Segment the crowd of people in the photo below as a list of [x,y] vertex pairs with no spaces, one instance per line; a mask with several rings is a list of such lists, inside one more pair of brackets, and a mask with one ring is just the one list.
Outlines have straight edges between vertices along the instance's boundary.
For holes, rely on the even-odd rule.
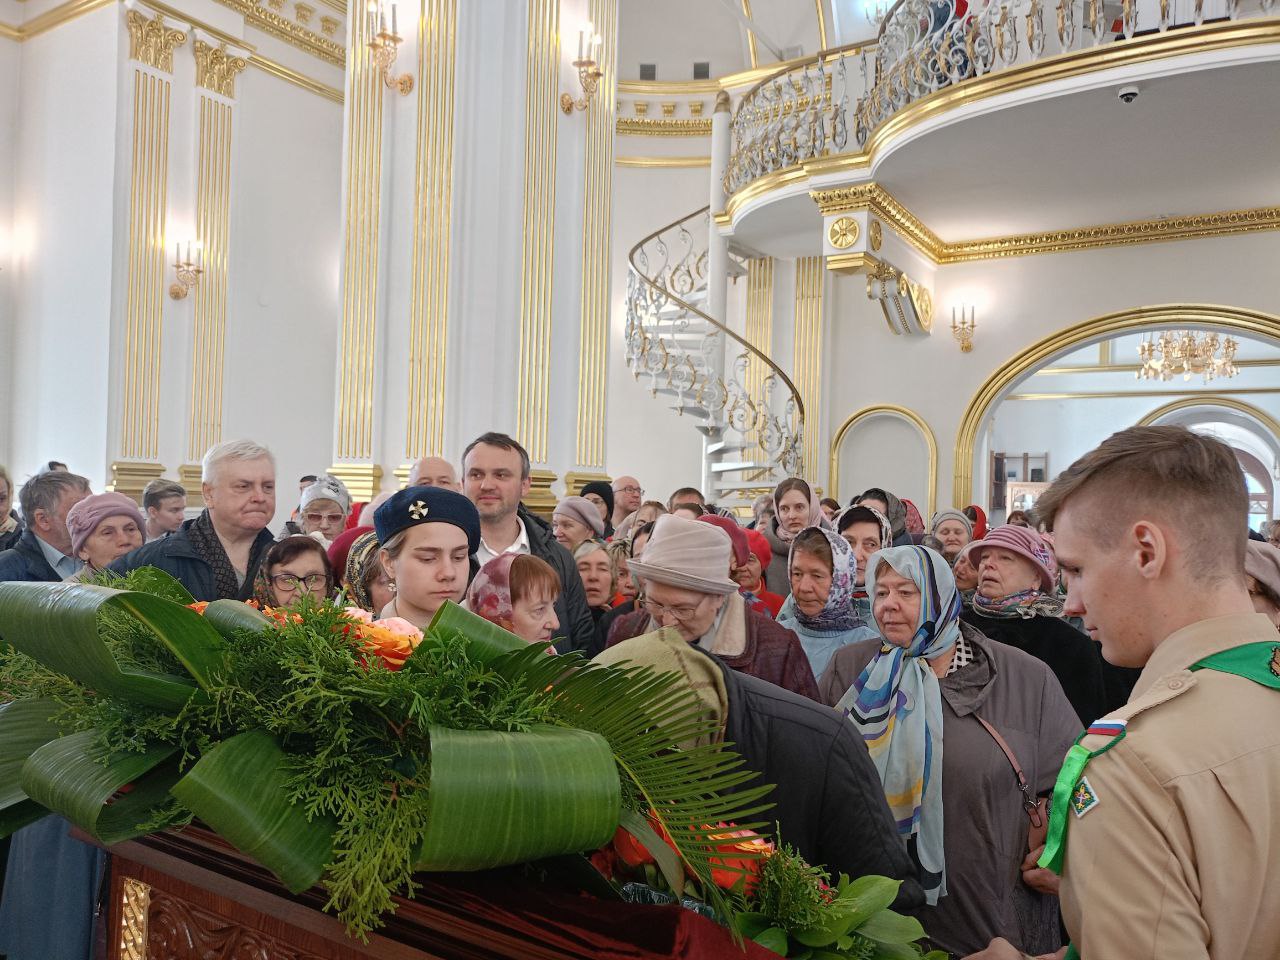
[[[458,472],[435,456],[414,463],[406,487],[361,504],[331,475],[303,476],[290,520],[276,532],[276,467],[269,449],[249,441],[221,442],[203,457],[199,515],[185,520],[188,492],[170,480],[154,480],[138,503],[118,493],[92,493],[88,481],[54,462],[24,483],[12,513],[13,482],[0,468],[0,580],[77,581],[152,565],[175,576],[198,601],[233,598],[279,608],[337,596],[379,618],[398,617],[425,629],[445,602],[455,602],[527,640],[611,663],[639,662],[682,674],[719,720],[723,735],[773,789],[771,816],[788,844],[834,874],[884,874],[902,881],[896,906],[919,917],[933,945],[957,957],[1061,956],[1068,934],[1085,958],[1280,956],[1280,916],[1265,908],[1267,880],[1280,879],[1280,835],[1270,829],[1280,785],[1280,694],[1280,624],[1280,524],[1268,524],[1261,539],[1247,532],[1248,499],[1234,455],[1220,442],[1174,427],[1143,427],[1118,433],[1066,471],[1028,514],[992,526],[980,505],[940,510],[927,523],[911,501],[872,487],[842,506],[798,476],[785,479],[739,519],[690,486],[651,500],[635,476],[585,484],[557,504],[548,521],[525,508],[531,465],[523,446],[505,434],[486,433],[465,447]],[[0,904],[0,953],[15,935],[6,929],[23,911]],[[5,901],[22,881],[11,856]]]

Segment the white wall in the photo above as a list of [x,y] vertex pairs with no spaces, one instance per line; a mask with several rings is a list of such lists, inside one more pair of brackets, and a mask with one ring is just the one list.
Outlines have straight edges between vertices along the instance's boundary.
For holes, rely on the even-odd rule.
[[[725,8],[720,0],[702,0],[693,4],[685,0],[619,0],[620,43],[619,48],[618,75],[621,80],[639,80],[639,66],[641,62],[656,64],[658,81],[674,82],[692,79],[694,61],[710,61],[710,77],[714,78],[749,68],[745,34],[737,19]],[[576,48],[576,31],[572,38]]]
[[914,503],[928,522],[928,449],[926,440],[913,425],[898,417],[882,416],[862,420],[846,433],[840,452],[839,490],[834,492],[842,505],[870,487],[880,487]]
[[[14,274],[18,255],[14,216],[14,193],[16,173],[16,138],[20,67],[20,47],[14,40],[0,39],[0,409],[12,410],[14,366],[13,337],[16,322],[14,308]],[[0,465],[7,465],[12,457],[11,431],[7,418],[0,421]],[[0,16],[11,9],[0,5]]]

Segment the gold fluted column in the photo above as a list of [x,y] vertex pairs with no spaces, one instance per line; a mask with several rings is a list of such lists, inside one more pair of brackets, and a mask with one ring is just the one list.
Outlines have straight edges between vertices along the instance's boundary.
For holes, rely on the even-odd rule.
[[585,112],[586,132],[584,171],[581,289],[576,460],[586,471],[576,472],[577,488],[588,479],[606,479],[602,472],[605,461],[605,448],[611,252],[611,197],[614,142],[617,29],[617,0],[590,0],[590,20],[602,38],[600,92]]
[[[770,355],[772,348],[772,309],[774,262],[773,258],[755,258],[748,261],[747,288],[747,299],[744,336],[749,343],[763,354]],[[770,371],[761,358],[751,355],[748,360],[745,376],[745,386],[748,396],[754,404],[762,402],[762,386]],[[754,443],[760,440],[758,431],[750,431],[748,439]]]
[[179,477],[191,494],[200,483],[199,463],[206,451],[222,439],[222,401],[227,305],[233,111],[236,78],[247,66],[248,60],[229,51],[225,45],[216,46],[197,37],[192,45],[196,68],[196,236],[201,248],[202,275],[194,290],[188,436],[185,465],[179,468]]
[[164,468],[159,462],[160,383],[164,296],[166,287],[166,221],[171,83],[174,49],[187,41],[186,32],[166,27],[163,16],[148,18],[135,9],[126,12],[132,67],[132,147],[130,175],[128,251],[125,299],[121,419],[118,448],[119,458],[110,465],[109,489],[137,497],[149,480],[161,475]]
[[[559,0],[528,0],[528,30],[524,156],[524,200],[521,301],[517,401],[517,433],[535,463],[546,464],[548,455],[550,361],[551,357],[557,115],[559,94]],[[555,504],[550,489],[556,475],[544,468],[533,471],[533,489],[525,502],[535,509],[545,509]]]
[[341,326],[338,344],[338,385],[335,415],[335,462],[327,472],[344,481],[356,500],[370,500],[380,486],[382,467],[373,461],[377,322],[382,165],[383,83],[369,47],[369,16],[353,15],[348,20],[347,83],[345,100],[344,217]]
[[824,262],[822,256],[800,258],[796,259],[792,378],[801,396],[806,413],[804,429],[803,451],[806,476],[817,481],[821,397],[821,388],[823,329]]
[[409,388],[405,450],[406,461],[444,453],[446,350],[447,346],[453,162],[454,89],[457,17],[457,0],[422,0],[419,34],[418,122],[416,157],[409,356]]

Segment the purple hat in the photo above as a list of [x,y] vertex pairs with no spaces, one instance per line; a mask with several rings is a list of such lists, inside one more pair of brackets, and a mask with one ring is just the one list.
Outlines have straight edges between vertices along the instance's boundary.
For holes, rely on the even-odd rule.
[[970,545],[968,555],[970,563],[976,567],[981,563],[983,552],[990,547],[1002,548],[1025,558],[1036,567],[1040,575],[1043,591],[1050,592],[1056,588],[1058,565],[1052,551],[1038,532],[1029,528],[1005,524],[989,530],[985,538]]
[[77,558],[85,543],[103,520],[115,516],[123,516],[135,521],[140,532],[145,536],[145,520],[136,502],[122,494],[113,491],[89,496],[72,506],[67,515],[66,520],[72,547],[71,555]]
[[595,504],[581,496],[570,496],[561,500],[554,509],[553,514],[569,518],[578,521],[592,531],[594,537],[598,538],[604,536],[604,523],[599,511]]

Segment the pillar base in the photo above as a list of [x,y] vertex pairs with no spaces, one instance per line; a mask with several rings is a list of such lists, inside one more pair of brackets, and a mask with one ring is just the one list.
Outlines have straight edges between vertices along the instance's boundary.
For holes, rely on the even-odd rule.
[[396,489],[403,489],[407,487],[408,479],[412,467],[412,463],[405,463],[393,470],[393,475],[397,482]]
[[546,517],[550,515],[558,502],[557,498],[550,489],[552,485],[558,478],[554,472],[548,470],[534,469],[530,473],[531,488],[529,493],[523,500],[524,506],[533,513]]
[[590,482],[603,482],[612,484],[612,478],[605,474],[574,471],[569,471],[564,478],[566,495],[578,495],[583,485]]
[[178,473],[179,481],[187,492],[186,503],[187,508],[203,509],[204,505],[202,493],[202,464],[185,464],[178,467]]
[[380,491],[383,472],[380,464],[368,463],[339,463],[329,467],[325,472],[343,482],[356,502],[370,502]]
[[144,488],[152,480],[160,478],[164,472],[164,466],[158,463],[129,461],[114,461],[109,466],[111,478],[107,485],[107,490],[124,494],[140,502]]

